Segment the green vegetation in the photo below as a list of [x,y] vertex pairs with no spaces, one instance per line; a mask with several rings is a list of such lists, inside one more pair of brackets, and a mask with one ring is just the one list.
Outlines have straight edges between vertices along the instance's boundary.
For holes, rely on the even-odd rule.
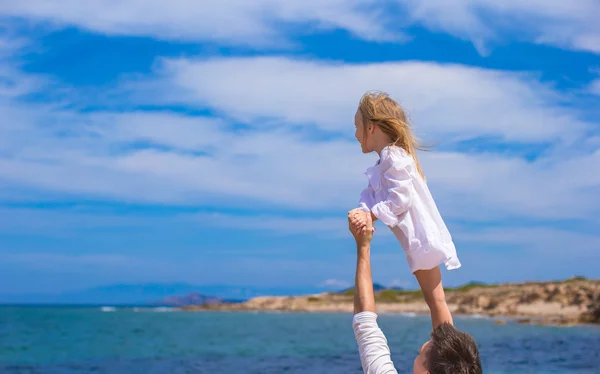
[[311,296],[309,297],[308,298],[308,302],[318,302],[322,300],[319,297]]
[[390,289],[386,289],[381,291],[376,294],[376,300],[383,301],[396,301],[397,299],[398,293],[395,291]]
[[[585,281],[599,282],[600,280],[589,279],[583,276],[574,276],[572,278],[550,282],[544,281],[535,281],[515,283],[493,284],[487,284],[483,282],[474,281],[457,287],[447,287],[443,289],[448,292],[465,292],[475,288],[496,288],[502,286],[514,286],[537,285],[542,285],[550,283],[557,283],[555,284]],[[382,286],[377,284],[375,288],[375,295],[381,292],[385,292],[386,297],[391,296],[393,291],[400,295],[404,295],[420,291],[416,290],[405,290],[389,288],[385,288]],[[354,288],[350,288],[345,290],[337,292],[332,292],[332,294],[350,296],[354,296]]]
[[[383,302],[403,301],[407,301],[418,298],[422,298],[422,292],[419,290],[409,290],[387,289],[382,289],[384,290],[374,291],[376,301]],[[354,289],[349,289],[337,294],[339,295],[348,296],[354,296]]]
[[384,302],[405,301],[410,301],[422,298],[422,292],[419,290],[402,290],[386,289],[375,293],[376,301]]
[[[534,282],[499,284],[488,284],[481,282],[474,281],[454,288],[450,287],[444,289],[446,293],[465,293],[478,288],[491,289],[506,286],[543,285],[547,283],[566,283],[584,281],[588,281],[588,279],[582,276],[576,276],[566,280],[555,282]],[[423,297],[420,289],[414,290],[407,290],[387,288],[381,289],[383,286],[378,286],[379,289],[375,289],[375,297],[377,302],[410,302]],[[350,297],[354,296],[354,288],[350,288],[342,291],[330,293],[333,295],[340,295]],[[503,295],[503,291],[495,295],[499,297]],[[511,292],[508,288],[506,292]]]
[[582,276],[574,276],[573,278],[565,280],[564,283],[567,283],[580,281],[584,281],[589,280],[586,277]]
[[491,288],[498,287],[498,285],[492,285],[480,282],[471,282],[464,285],[454,288],[445,288],[444,290],[447,292],[465,292],[475,288]]
[[[408,298],[406,297],[414,298],[423,296],[421,290],[408,290],[385,288],[387,289],[377,290],[375,292],[376,299],[383,301],[393,301],[399,298]],[[454,288],[443,288],[447,292],[465,292],[475,288],[492,288],[500,286],[498,285],[492,285],[479,282],[470,282],[470,283]],[[354,289],[351,288],[334,294],[349,296],[354,296]]]

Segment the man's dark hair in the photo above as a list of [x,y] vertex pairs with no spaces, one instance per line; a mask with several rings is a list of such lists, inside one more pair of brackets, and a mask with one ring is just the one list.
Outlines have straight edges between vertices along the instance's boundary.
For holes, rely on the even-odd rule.
[[482,368],[478,348],[473,337],[467,333],[459,331],[449,323],[443,323],[434,329],[431,335],[431,341],[426,353],[425,366],[431,374],[482,374]]

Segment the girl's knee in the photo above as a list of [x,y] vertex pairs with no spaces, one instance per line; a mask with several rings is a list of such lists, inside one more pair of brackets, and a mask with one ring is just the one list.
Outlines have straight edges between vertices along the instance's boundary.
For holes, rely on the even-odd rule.
[[439,306],[446,306],[446,301],[444,293],[442,289],[441,292],[436,290],[431,291],[433,292],[425,292],[424,295],[425,300],[429,307],[431,308]]

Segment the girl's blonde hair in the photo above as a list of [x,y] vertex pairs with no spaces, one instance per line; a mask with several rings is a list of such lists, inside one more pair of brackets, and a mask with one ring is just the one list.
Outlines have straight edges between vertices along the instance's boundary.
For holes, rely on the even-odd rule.
[[418,172],[425,180],[425,177],[416,153],[417,150],[427,150],[428,147],[421,144],[419,140],[414,134],[403,109],[399,104],[385,93],[381,92],[368,92],[361,98],[358,109],[361,115],[365,134],[369,123],[378,125],[382,131],[392,139],[391,145],[399,146],[404,149],[407,153],[413,157]]

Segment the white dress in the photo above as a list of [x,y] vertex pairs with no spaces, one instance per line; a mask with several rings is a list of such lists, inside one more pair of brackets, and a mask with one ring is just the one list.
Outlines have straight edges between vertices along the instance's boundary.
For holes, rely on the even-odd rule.
[[359,208],[365,211],[370,212],[390,228],[403,248],[412,273],[418,270],[429,270],[443,263],[449,271],[461,267],[452,238],[439,212],[431,194],[425,182],[418,172],[413,157],[400,147],[394,146],[388,146],[382,150],[379,161],[365,172],[370,183],[361,193],[359,204]]

